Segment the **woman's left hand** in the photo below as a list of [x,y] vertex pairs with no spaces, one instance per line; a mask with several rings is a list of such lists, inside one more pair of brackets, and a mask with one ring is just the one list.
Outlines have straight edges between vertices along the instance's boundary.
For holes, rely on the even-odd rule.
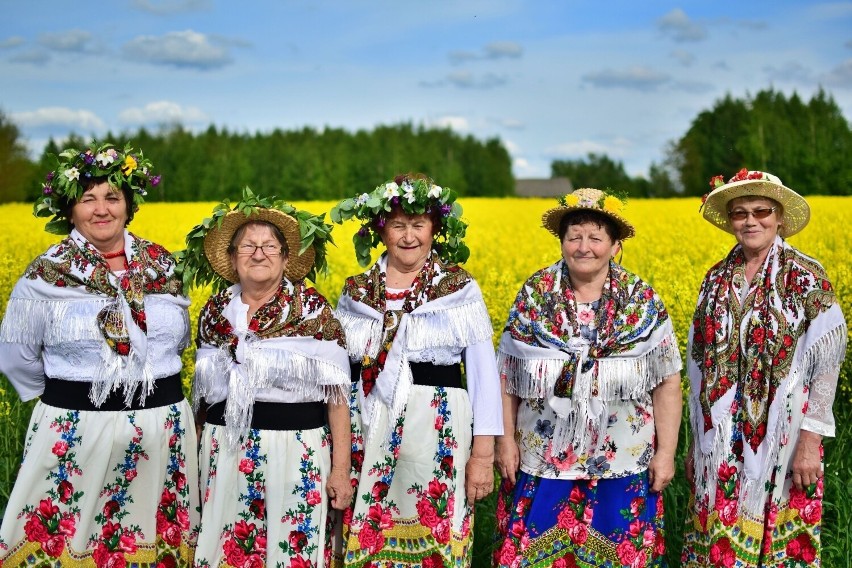
[[801,490],[814,483],[822,476],[821,461],[821,448],[822,436],[813,432],[801,430],[798,440],[797,445],[792,463],[792,483],[796,489]]
[[655,493],[660,492],[668,486],[674,477],[675,470],[673,457],[665,454],[656,453],[650,462],[648,467],[650,491]]
[[326,484],[326,491],[330,499],[331,508],[339,510],[344,510],[351,504],[354,491],[350,481],[349,470],[341,468],[333,468]]
[[468,501],[471,504],[484,498],[492,492],[493,488],[494,475],[493,468],[493,458],[486,458],[471,456],[466,465],[466,471],[465,488]]

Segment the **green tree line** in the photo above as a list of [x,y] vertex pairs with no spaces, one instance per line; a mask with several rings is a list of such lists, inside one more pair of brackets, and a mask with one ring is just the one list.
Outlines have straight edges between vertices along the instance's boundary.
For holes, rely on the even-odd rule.
[[[179,126],[154,133],[145,129],[117,134],[107,133],[101,139],[120,143],[130,140],[153,161],[164,180],[149,199],[171,201],[218,200],[225,196],[235,196],[245,184],[263,193],[274,193],[287,200],[336,199],[369,189],[400,172],[423,172],[465,196],[506,196],[515,193],[510,157],[504,145],[496,138],[483,141],[445,129],[430,129],[401,124],[351,132],[341,129],[304,129],[251,134],[230,132],[213,126],[196,134]],[[652,163],[646,176],[629,176],[622,163],[604,154],[589,154],[583,158],[552,161],[551,175],[569,178],[575,187],[609,188],[633,197],[659,197],[705,194],[709,189],[708,182],[715,175],[731,176],[744,167],[772,172],[802,194],[852,195],[852,128],[831,95],[821,89],[808,101],[770,89],[739,99],[726,95],[695,117],[683,137],[669,142],[660,161]],[[85,147],[89,141],[76,134],[61,142],[50,140],[37,164],[28,159],[18,128],[0,112],[0,202],[34,200],[43,176],[52,166],[46,155],[68,146]]]
[[766,171],[776,175],[788,186],[803,194],[852,195],[852,131],[849,123],[832,97],[821,89],[806,103],[795,93],[788,97],[770,88],[743,99],[736,99],[728,95],[717,101],[711,109],[699,113],[683,136],[669,144],[660,163],[652,163],[647,176],[632,177],[625,171],[623,163],[601,154],[590,154],[583,159],[554,161],[551,167],[552,175],[568,177],[575,187],[613,188],[633,197],[659,197],[685,195],[703,195],[709,191],[709,181],[715,174],[730,178],[741,168]]
[[[210,126],[205,132],[193,133],[180,126],[154,133],[144,129],[130,133],[107,133],[99,139],[121,145],[129,140],[153,162],[163,181],[148,196],[149,201],[217,201],[226,196],[236,197],[246,184],[259,193],[274,194],[286,200],[332,200],[371,190],[380,183],[400,173],[411,172],[427,173],[440,184],[452,188],[465,196],[512,195],[514,190],[510,155],[497,139],[481,141],[471,136],[462,136],[449,129],[416,128],[408,123],[351,133],[341,129],[328,128],[320,131],[310,128],[288,131],[277,129],[269,133],[236,133]],[[67,147],[85,148],[92,142],[75,134],[62,142],[49,141],[38,163],[21,169],[15,181],[7,183],[7,167],[0,157],[0,202],[33,200],[41,189],[42,177],[55,165],[50,156]],[[19,132],[0,114],[0,135],[7,139]]]

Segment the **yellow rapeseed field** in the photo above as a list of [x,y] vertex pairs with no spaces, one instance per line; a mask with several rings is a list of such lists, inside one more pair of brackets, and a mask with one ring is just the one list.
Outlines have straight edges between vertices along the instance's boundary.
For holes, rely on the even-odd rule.
[[[706,270],[734,245],[734,238],[705,222],[698,211],[699,200],[695,199],[633,200],[627,206],[626,215],[636,227],[637,236],[625,243],[622,263],[654,286],[667,305],[682,344],[685,340],[699,285]],[[557,260],[560,254],[559,242],[540,226],[541,213],[556,203],[554,199],[488,198],[460,199],[469,228],[467,241],[472,254],[466,266],[480,284],[494,324],[496,341],[508,310],[522,282],[536,270]],[[848,321],[852,315],[852,264],[849,252],[847,230],[852,224],[852,199],[836,197],[811,197],[812,221],[804,231],[790,239],[794,245],[816,258],[825,266],[838,294]],[[0,315],[4,310],[11,288],[28,263],[59,237],[43,232],[44,220],[32,217],[29,204],[0,205],[0,232],[4,237],[0,252]],[[211,213],[213,203],[144,204],[130,226],[131,230],[172,250],[181,249],[186,231]],[[336,301],[345,277],[361,270],[356,264],[351,237],[359,225],[350,222],[333,232],[337,246],[329,249],[329,273],[318,278],[316,285],[332,302]],[[193,290],[189,293],[193,303],[190,309],[194,321],[210,290]],[[329,210],[333,202],[296,202],[295,206],[317,213]],[[847,399],[851,393],[847,376],[841,387]],[[191,365],[193,353],[186,353],[187,364]]]

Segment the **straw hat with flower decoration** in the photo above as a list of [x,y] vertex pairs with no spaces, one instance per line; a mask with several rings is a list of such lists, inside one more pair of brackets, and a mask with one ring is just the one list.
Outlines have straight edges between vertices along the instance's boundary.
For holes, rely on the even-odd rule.
[[232,264],[228,249],[234,234],[244,224],[251,221],[269,222],[278,228],[284,237],[289,252],[284,274],[290,281],[315,277],[318,270],[323,272],[327,270],[325,244],[333,242],[330,234],[332,226],[324,222],[324,215],[317,216],[305,211],[299,211],[287,203],[255,195],[250,188],[245,188],[241,201],[231,207],[227,200],[214,207],[213,215],[194,227],[186,237],[187,249],[174,253],[179,262],[178,268],[186,288],[193,284],[197,286],[212,284],[215,291],[238,281],[238,276]]
[[619,230],[618,240],[623,240],[635,236],[635,229],[621,214],[625,206],[624,200],[595,188],[581,188],[559,198],[559,206],[547,210],[542,216],[542,225],[555,236],[559,237],[559,226],[563,217],[570,212],[582,210],[596,211],[612,220]]
[[728,218],[728,203],[733,199],[740,197],[762,197],[772,199],[783,206],[783,220],[778,232],[781,237],[789,237],[801,231],[808,224],[810,217],[810,208],[804,198],[793,190],[785,186],[777,176],[761,171],[750,171],[744,168],[725,183],[722,175],[715,176],[710,180],[711,191],[702,198],[702,206],[704,218],[721,229],[729,233],[734,233]]

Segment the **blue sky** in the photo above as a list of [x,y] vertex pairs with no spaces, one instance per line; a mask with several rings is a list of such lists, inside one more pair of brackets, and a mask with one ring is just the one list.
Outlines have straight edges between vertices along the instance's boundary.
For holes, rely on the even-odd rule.
[[848,119],[852,117],[852,2],[756,1],[703,2],[530,0],[328,1],[114,0],[106,3],[0,0],[0,109],[19,126],[31,151],[39,152],[50,135],[61,139],[72,131],[85,136],[179,123],[195,131],[214,125],[238,132],[334,127],[352,131],[401,122],[427,126],[447,126],[480,139],[498,137],[509,149],[517,177],[548,177],[552,160],[584,157],[588,152],[604,153],[623,162],[631,175],[645,174],[651,161],[661,162],[666,144],[682,135],[697,114],[728,93],[738,98],[770,87],[808,99],[821,86],[831,93]]

